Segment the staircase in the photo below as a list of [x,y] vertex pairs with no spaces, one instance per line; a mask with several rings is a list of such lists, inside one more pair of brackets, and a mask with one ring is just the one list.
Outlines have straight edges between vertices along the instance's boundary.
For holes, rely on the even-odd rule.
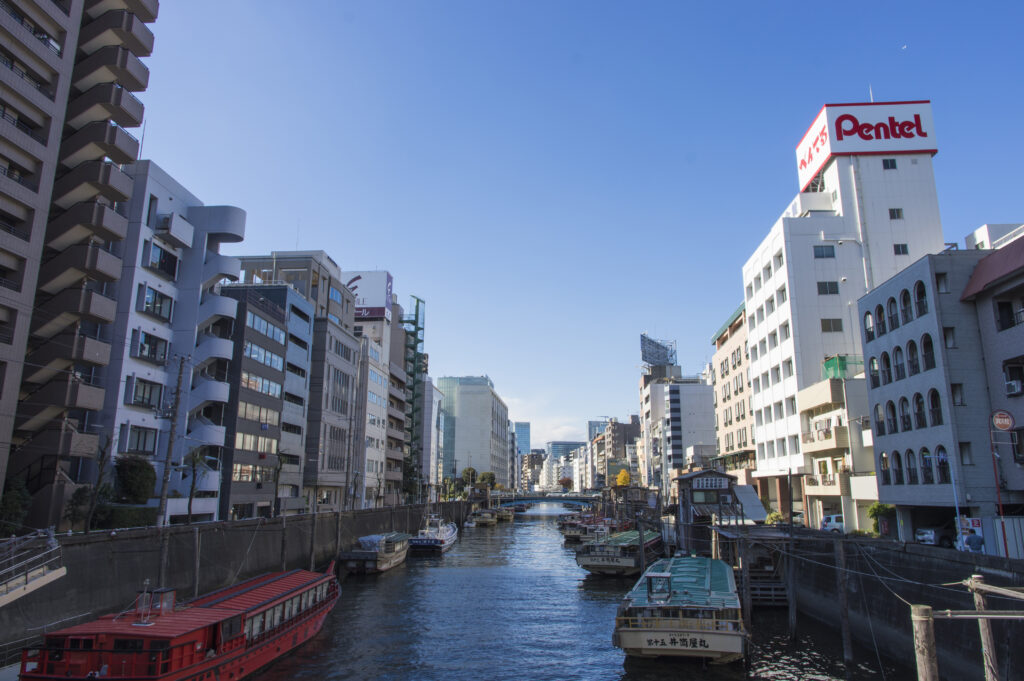
[[14,537],[0,543],[0,608],[25,595],[66,575],[66,569],[62,564],[61,548],[51,529],[19,537]]

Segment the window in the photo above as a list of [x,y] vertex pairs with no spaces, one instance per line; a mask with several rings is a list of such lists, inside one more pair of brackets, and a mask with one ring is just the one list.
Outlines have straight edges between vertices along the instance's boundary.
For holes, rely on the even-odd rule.
[[901,430],[905,432],[912,430],[909,401],[904,397],[899,400],[899,413]]
[[865,313],[864,322],[864,331],[865,341],[868,342],[874,340],[874,324],[871,312]]
[[884,451],[879,456],[879,462],[878,471],[880,475],[881,484],[887,485],[891,484],[891,479],[888,456]]
[[893,484],[898,485],[904,484],[902,465],[902,458],[898,450],[891,453],[891,469]]
[[912,450],[907,450],[905,454],[905,459],[907,478],[907,484],[918,484],[918,472],[915,455]]
[[876,357],[870,357],[868,364],[868,372],[871,388],[877,388],[880,384],[880,377],[878,361]]
[[769,315],[773,313],[775,309],[775,304],[774,299],[770,298],[766,299],[765,307],[766,315]]
[[885,318],[885,312],[882,305],[878,305],[875,309],[874,317],[876,330],[876,336],[880,337],[886,333]]
[[909,251],[908,244],[904,243],[895,243],[893,246],[894,251],[894,255],[900,256],[901,255],[909,255]]
[[1011,441],[1014,458],[1015,463],[1024,463],[1024,428],[1017,428],[1011,432],[1012,442]]
[[749,330],[753,330],[756,326],[755,317],[752,313],[748,318],[748,328]]
[[907,358],[909,375],[915,375],[920,372],[920,365],[917,347],[917,344],[912,340],[907,343]]
[[898,307],[895,298],[890,298],[887,305],[888,311],[888,322],[890,331],[898,328],[900,324],[899,325]]
[[160,406],[163,386],[161,384],[136,378],[134,382],[134,388],[131,403],[136,406],[140,406],[152,408],[156,408]]
[[762,285],[762,280],[760,275],[756,275],[754,279],[754,289],[755,291],[759,291],[761,289]]
[[770,349],[774,349],[778,344],[778,335],[776,331],[769,332],[768,341],[768,345]]
[[826,318],[827,319],[821,319],[821,332],[842,332],[842,318],[834,318],[830,319]]
[[786,302],[787,298],[787,294],[786,287],[782,286],[777,290],[776,295],[776,301],[779,306]]
[[904,216],[902,208],[889,208],[889,216],[891,220],[902,220]]
[[835,247],[832,245],[816,245],[813,247],[814,251],[814,258],[816,259],[835,258]]
[[755,315],[756,313],[757,322],[760,323],[764,320],[764,311],[763,306],[759,306],[756,310]]
[[775,365],[777,366],[772,367],[771,372],[772,380],[773,384],[779,383],[781,380],[781,371],[779,365]]
[[906,376],[903,355],[903,349],[897,346],[893,352],[893,362],[895,373],[895,380],[903,380]]
[[941,407],[941,400],[938,391],[933,389],[929,393],[929,413],[932,426],[938,426],[943,424],[943,419]]
[[787,340],[790,336],[790,326],[788,321],[783,323],[780,327],[780,332],[781,340],[783,341]]
[[163,248],[154,241],[149,243],[149,251],[148,262],[144,263],[149,269],[156,271],[165,275],[172,280],[176,278],[178,263],[178,258],[171,252]]
[[960,461],[961,465],[974,465],[973,456],[970,442],[958,442],[958,449],[960,453]]
[[916,393],[913,399],[915,423],[915,427],[919,429],[927,427],[927,423],[925,411],[925,405],[923,397],[920,393]]
[[250,341],[246,341],[244,345],[243,352],[244,356],[282,372],[284,366],[284,360],[282,356],[272,352]]
[[753,296],[753,289],[752,284],[747,284],[745,289],[746,293],[746,297],[749,301]]
[[758,344],[758,348],[759,354],[763,356],[767,351],[767,344],[765,339],[762,339]]
[[957,406],[964,406],[965,404],[963,386],[961,383],[953,383],[950,385],[952,397],[952,403]]
[[946,273],[942,272],[937,272],[935,275],[936,284],[936,288],[939,293],[949,293],[949,286],[948,277]]
[[919,280],[915,285],[916,314],[919,318],[928,312],[927,296],[924,284]]
[[935,479],[934,475],[933,462],[930,452],[927,448],[922,448],[920,452],[920,461],[922,484],[933,484]]
[[882,164],[883,170],[895,170],[897,167],[897,162],[895,158],[882,158]]
[[774,417],[776,420],[781,419],[784,417],[783,403],[780,401],[775,403],[774,403],[773,407],[774,411]]
[[883,352],[880,357],[881,365],[881,381],[884,386],[892,382],[892,370],[890,357],[887,352]]
[[773,259],[774,261],[775,269],[778,270],[782,267],[784,261],[783,256],[783,252],[779,250],[775,255]]
[[266,319],[259,315],[251,312],[247,312],[246,319],[246,325],[260,333],[274,340],[284,346],[286,339],[286,334],[284,330],[270,322]]
[[935,456],[938,473],[937,477],[939,484],[949,484],[951,481],[948,457],[945,450],[941,445],[936,450],[936,454]]
[[172,313],[173,300],[171,297],[161,293],[153,288],[146,286],[143,293],[143,302],[141,311],[159,318],[165,321],[170,321]]
[[943,327],[943,338],[945,347],[951,349],[956,348],[956,344],[955,331],[954,327]]
[[922,360],[926,371],[935,368],[936,364],[932,339],[929,334],[925,334],[922,338],[921,346]]
[[913,311],[910,292],[905,289],[901,292],[900,299],[900,308],[902,323],[907,324],[913,320]]
[[238,407],[238,417],[247,420],[270,426],[277,426],[280,421],[280,413],[276,410],[250,403],[244,402],[239,402]]
[[760,379],[758,378],[754,378],[752,382],[752,391],[757,394],[760,390]]
[[786,359],[782,365],[782,371],[783,377],[791,377],[794,372],[794,368],[792,359]]
[[167,356],[168,342],[149,333],[139,331],[138,357],[159,364],[163,364],[166,360]]
[[817,284],[818,295],[839,295],[839,289],[838,282],[834,281],[819,281]]
[[786,399],[786,416],[792,416],[796,414],[796,397],[792,396]]
[[127,445],[127,451],[132,452],[146,454],[154,454],[156,449],[157,441],[157,431],[154,429],[136,426],[130,426]]
[[341,293],[338,289],[333,286],[329,286],[329,296],[330,300],[337,302],[342,302],[342,297]]
[[884,411],[881,404],[875,404],[874,415],[875,436],[882,436],[886,434],[885,425]]

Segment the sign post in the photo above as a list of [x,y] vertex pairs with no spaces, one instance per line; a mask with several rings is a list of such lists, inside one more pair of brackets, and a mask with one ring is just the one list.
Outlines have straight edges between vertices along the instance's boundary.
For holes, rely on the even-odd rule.
[[997,461],[999,457],[994,436],[994,429],[1003,432],[1014,430],[1015,422],[1013,415],[1005,410],[996,410],[991,413],[989,432],[990,436],[990,442],[996,491],[1004,550],[1004,557],[1009,558],[1008,543],[1006,534],[1005,519],[1001,497],[1001,487]]

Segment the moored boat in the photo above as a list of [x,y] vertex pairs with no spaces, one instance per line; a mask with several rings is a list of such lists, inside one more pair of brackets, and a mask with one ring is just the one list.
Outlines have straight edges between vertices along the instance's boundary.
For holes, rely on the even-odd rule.
[[747,642],[732,568],[723,561],[700,557],[676,557],[657,561],[649,568],[623,600],[617,613],[612,643],[628,655],[645,657],[664,656],[703,658],[715,663],[731,662],[744,657]]
[[491,509],[476,509],[470,514],[469,519],[473,521],[476,526],[489,526],[496,525],[498,521],[497,513]]
[[500,521],[510,521],[514,520],[515,511],[512,507],[499,507],[495,509],[497,513],[497,519]]
[[416,536],[409,540],[410,549],[417,551],[445,552],[452,548],[458,536],[458,529],[455,523],[445,521],[440,515],[430,514],[424,518],[424,524]]
[[338,599],[340,590],[332,562],[326,573],[298,570],[270,573],[215,591],[182,606],[176,604],[174,589],[147,590],[140,593],[133,610],[47,633],[42,646],[23,650],[20,673],[21,681],[60,681],[94,679],[177,681],[205,679],[241,679],[268,665],[315,636]]
[[339,552],[338,559],[348,571],[367,573],[383,572],[404,562],[407,555],[411,535],[395,532],[390,532],[385,534],[371,535],[359,538],[359,549]]
[[[639,574],[641,570],[641,564],[639,548],[639,533],[634,530],[609,535],[607,538],[583,544],[575,557],[579,566],[595,574],[622,576],[629,576]],[[661,534],[647,529],[644,534],[645,564],[651,564],[660,556],[662,547]]]

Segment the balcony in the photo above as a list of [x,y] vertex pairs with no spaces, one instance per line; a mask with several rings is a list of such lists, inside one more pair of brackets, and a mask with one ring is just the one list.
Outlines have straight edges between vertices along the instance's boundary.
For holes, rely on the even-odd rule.
[[122,241],[127,233],[128,218],[116,213],[112,207],[98,203],[81,203],[73,206],[48,224],[46,240],[49,248],[62,251],[74,244],[81,243],[94,236],[106,241]]
[[74,87],[81,91],[85,91],[98,84],[116,82],[126,89],[135,92],[145,90],[148,84],[149,74],[148,69],[135,54],[125,47],[112,46],[99,49],[90,56],[76,64],[72,75]]
[[53,202],[62,208],[67,209],[77,203],[93,201],[97,196],[102,196],[113,202],[127,201],[131,196],[133,185],[133,179],[112,163],[101,161],[89,161],[79,165],[56,180],[54,184]]
[[34,392],[19,401],[16,419],[16,431],[35,431],[68,409],[100,410],[103,406],[104,392],[102,388],[86,384],[72,375],[62,374]]
[[209,420],[204,417],[195,417],[189,425],[187,433],[189,448],[206,445],[216,446],[220,447],[225,445],[226,430],[225,426],[218,425]]
[[231,298],[214,294],[207,293],[204,300],[200,304],[197,316],[197,328],[202,328],[219,317],[235,319],[237,315],[237,301]]
[[47,455],[54,455],[61,459],[72,457],[95,458],[99,445],[99,437],[95,434],[80,432],[63,420],[53,422],[34,436],[26,447],[34,452],[41,452]]
[[396,428],[389,424],[386,429],[386,436],[400,441],[404,441],[406,436],[404,429],[400,429]]
[[111,11],[123,10],[135,14],[143,21],[149,23],[154,22],[157,17],[159,6],[158,0],[87,0],[85,4],[85,14],[93,19]]
[[51,294],[78,283],[85,279],[112,283],[120,277],[122,269],[122,262],[120,258],[90,243],[71,246],[41,266],[38,281],[38,287],[40,291]]
[[90,123],[112,120],[122,127],[138,127],[142,122],[144,111],[141,101],[117,83],[101,83],[74,98],[69,103],[66,124],[73,128],[78,129]]
[[796,402],[800,405],[800,410],[805,412],[814,409],[830,409],[844,404],[843,381],[839,379],[826,379],[813,384],[799,391]]
[[131,163],[137,160],[139,149],[139,141],[125,130],[113,123],[106,121],[101,121],[86,125],[63,141],[60,148],[61,156],[61,163],[68,167],[74,167],[86,161],[106,157],[119,164]]
[[152,32],[141,18],[126,10],[114,10],[100,15],[92,21],[83,24],[80,34],[78,45],[79,49],[89,55],[105,47],[124,46],[140,57],[146,57],[151,55],[154,43],[154,37]]
[[100,366],[109,365],[111,345],[98,339],[71,332],[56,335],[51,342],[43,343],[27,357],[23,380],[32,383],[42,383],[76,363]]
[[842,472],[836,475],[804,476],[804,493],[808,496],[850,496],[850,474],[846,472]]
[[404,389],[398,388],[393,385],[389,383],[389,395],[394,398],[400,401],[405,402],[407,398],[406,393]]
[[216,282],[226,278],[232,281],[237,281],[241,267],[241,263],[239,258],[215,253],[208,253],[203,268],[202,287],[204,288]]
[[820,429],[801,433],[802,451],[807,454],[849,447],[849,435],[847,426],[834,426],[829,429]]
[[154,229],[155,233],[172,245],[181,248],[191,248],[194,236],[194,228],[186,219],[175,213],[170,214],[159,216],[157,223]]
[[786,217],[802,217],[807,215],[812,212],[835,212],[830,195],[824,192],[801,192],[791,205]]
[[208,403],[228,403],[229,399],[230,388],[227,383],[199,376],[195,385],[190,392],[188,405],[191,410],[195,410]]
[[81,318],[98,323],[110,323],[115,319],[117,302],[97,292],[85,289],[65,289],[38,307],[32,318],[32,335],[38,338],[50,338]]
[[388,407],[387,412],[390,417],[398,419],[404,423],[405,418],[405,414],[403,410],[393,406],[389,403]]
[[234,344],[232,340],[221,338],[207,334],[203,334],[200,338],[192,357],[194,367],[199,367],[211,360],[218,359],[231,360],[234,352]]
[[217,241],[223,243],[237,243],[242,241],[245,233],[246,213],[243,209],[232,206],[198,206],[189,208],[187,215],[190,222],[201,230],[206,232]]
[[392,470],[387,470],[384,474],[384,479],[387,481],[401,482],[403,479],[403,475],[401,470],[394,471]]

